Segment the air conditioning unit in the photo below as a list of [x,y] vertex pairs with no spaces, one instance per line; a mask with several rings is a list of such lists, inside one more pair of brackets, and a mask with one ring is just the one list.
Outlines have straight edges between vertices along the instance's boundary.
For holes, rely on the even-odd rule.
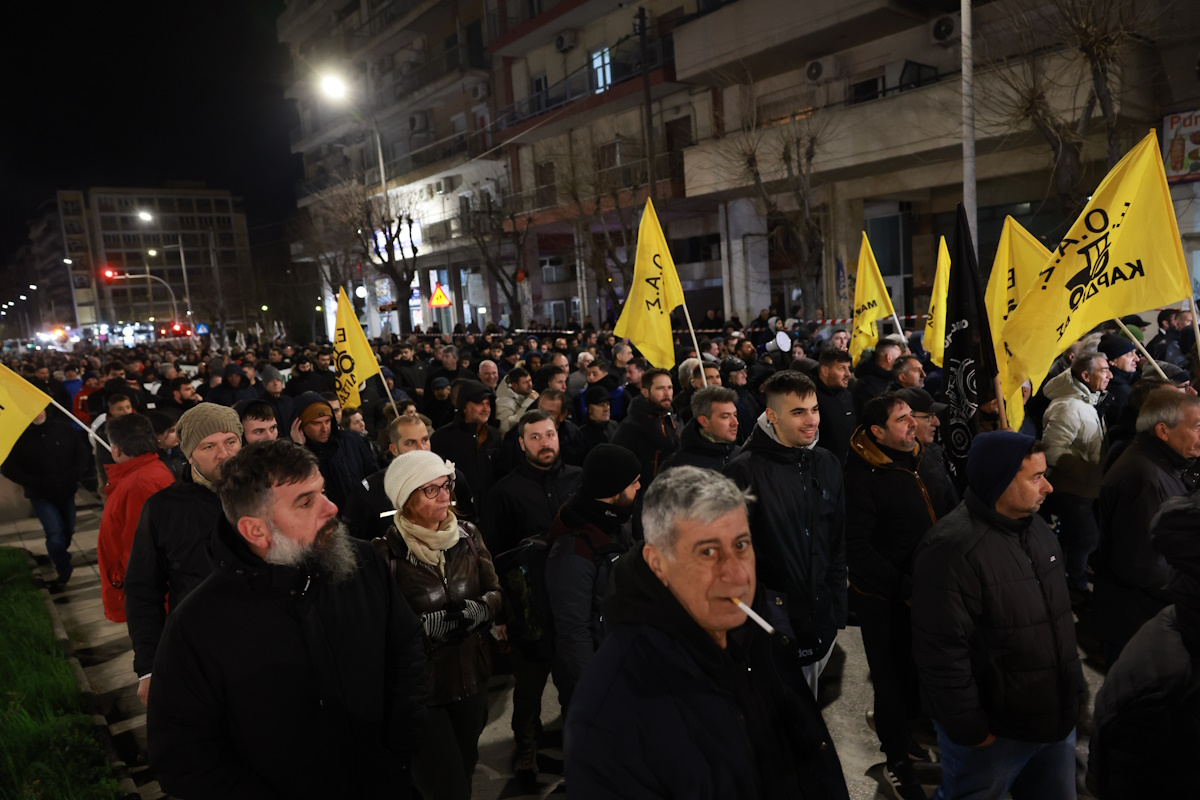
[[840,60],[833,56],[826,57],[814,60],[808,63],[805,69],[806,80],[811,84],[822,84],[840,78],[842,74]]
[[433,183],[435,195],[444,195],[446,191],[445,181],[440,180]]
[[486,83],[476,83],[471,88],[471,96],[474,101],[481,101],[486,99],[489,94],[489,85]]
[[573,49],[577,43],[577,32],[573,29],[567,29],[556,35],[555,42],[555,48],[560,53],[566,53]]
[[931,44],[944,47],[949,47],[961,42],[962,34],[961,13],[941,16],[936,18],[929,23],[929,31]]
[[429,127],[428,115],[422,111],[414,114],[410,115],[408,125],[410,132],[426,132]]

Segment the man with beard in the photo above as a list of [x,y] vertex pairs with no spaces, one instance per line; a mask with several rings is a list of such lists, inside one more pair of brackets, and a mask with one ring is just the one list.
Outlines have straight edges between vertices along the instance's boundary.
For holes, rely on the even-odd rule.
[[367,544],[350,539],[336,516],[339,509],[323,494],[324,482],[314,454],[283,440],[252,445],[225,463],[217,488],[224,513],[210,538],[216,570],[169,619],[155,661],[155,701],[148,714],[149,763],[164,790],[180,797],[410,797],[409,763],[422,735],[424,718],[425,663],[421,625],[396,588],[384,563]]
[[615,445],[603,444],[591,452],[584,461],[580,488],[558,512],[547,537],[550,550],[545,567],[545,579],[553,613],[555,642],[552,669],[565,720],[573,690],[602,640],[604,633],[602,614],[604,597],[608,590],[610,570],[617,560],[632,544],[631,519],[640,482],[640,464],[632,453]]
[[180,414],[190,409],[199,403],[200,399],[197,395],[191,378],[184,375],[171,379],[165,386],[165,398],[158,403],[158,409],[173,409]]
[[484,497],[494,482],[494,462],[501,443],[497,430],[489,424],[496,396],[484,385],[476,381],[464,381],[459,384],[457,395],[457,410],[452,422],[438,428],[431,436],[432,451],[454,463],[465,474],[476,497]]
[[666,370],[653,369],[644,373],[642,380],[643,395],[634,399],[630,405],[628,415],[618,428],[611,443],[628,448],[640,459],[643,486],[647,486],[657,474],[663,463],[679,446],[678,433],[672,411],[673,387],[670,375]]
[[1137,374],[1139,356],[1135,344],[1125,336],[1114,334],[1105,334],[1100,340],[1098,350],[1108,358],[1111,375],[1110,380],[1106,388],[1107,394],[1099,403],[1097,409],[1105,424],[1107,431],[1117,427],[1122,411],[1128,403]]
[[314,453],[326,482],[326,494],[340,508],[344,508],[351,492],[369,475],[376,471],[377,465],[365,439],[355,432],[335,426],[336,415],[328,400],[315,393],[306,393],[296,398],[296,417],[290,429],[290,439]]
[[139,678],[138,698],[147,705],[154,659],[169,607],[173,609],[210,574],[212,568],[208,555],[209,538],[220,514],[220,503],[211,487],[220,476],[223,463],[241,450],[243,430],[236,413],[231,408],[203,402],[181,416],[177,426],[181,450],[192,467],[184,478],[150,497],[143,507],[136,529],[124,580],[126,620],[134,651],[134,669]]

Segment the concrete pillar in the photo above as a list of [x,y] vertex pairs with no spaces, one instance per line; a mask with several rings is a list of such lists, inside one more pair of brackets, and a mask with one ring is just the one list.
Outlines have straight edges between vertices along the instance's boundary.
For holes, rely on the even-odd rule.
[[451,315],[451,330],[461,321],[465,322],[467,318],[464,314],[464,308],[466,300],[461,274],[461,269],[456,265],[452,263],[448,254],[447,259],[447,268],[449,286],[452,302],[450,309]]
[[432,294],[432,288],[429,277],[429,268],[418,268],[418,275],[420,294],[421,316],[421,327],[423,332],[428,332],[429,328],[432,323],[432,315],[429,304]]
[[369,338],[375,338],[381,336],[381,324],[378,306],[379,304],[376,283],[377,279],[369,268],[363,271],[366,275],[364,282],[367,294],[366,299],[367,332]]
[[743,198],[726,203],[721,210],[721,231],[723,239],[723,274],[726,296],[726,313],[737,312],[747,325],[763,309],[768,307],[770,302],[770,282],[766,218],[760,215],[754,200]]

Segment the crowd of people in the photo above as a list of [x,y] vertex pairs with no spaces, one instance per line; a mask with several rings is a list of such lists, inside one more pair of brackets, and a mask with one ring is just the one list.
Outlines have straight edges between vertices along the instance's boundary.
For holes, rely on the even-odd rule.
[[[105,501],[97,550],[105,616],[129,628],[140,700],[148,707],[149,764],[164,790],[178,797],[470,796],[492,673],[512,671],[513,774],[536,789],[544,688],[553,679],[563,720],[567,790],[578,797],[849,797],[836,749],[818,705],[822,674],[846,625],[859,626],[875,699],[867,720],[878,737],[888,792],[903,800],[926,798],[916,767],[938,763],[941,798],[1074,798],[1076,734],[1091,736],[1087,784],[1097,797],[1185,796],[1200,743],[1200,511],[1200,399],[1190,383],[1199,366],[1189,311],[1160,312],[1147,361],[1114,321],[1066,349],[1037,393],[1026,392],[1023,424],[1008,431],[992,391],[982,386],[966,470],[949,470],[939,431],[941,372],[914,331],[887,334],[853,366],[846,330],[762,314],[746,326],[710,311],[696,347],[680,336],[674,369],[657,369],[610,331],[465,332],[371,342],[381,370],[359,386],[360,405],[342,407],[330,347],[277,340],[226,350],[153,343],[115,352],[8,354],[10,367],[75,415],[48,407],[21,436],[1,471],[23,488],[43,526],[58,587],[70,582],[76,493],[80,485]],[[1077,637],[1101,642],[1095,658],[1108,677],[1096,698],[1088,697]],[[1144,319],[1123,320],[1141,338]]]

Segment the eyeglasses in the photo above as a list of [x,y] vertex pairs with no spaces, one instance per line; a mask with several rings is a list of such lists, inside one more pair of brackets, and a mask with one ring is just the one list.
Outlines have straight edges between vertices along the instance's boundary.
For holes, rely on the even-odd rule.
[[455,481],[452,477],[444,483],[430,486],[421,487],[421,490],[427,499],[433,499],[437,498],[441,491],[445,491],[449,495],[454,491],[455,485]]

